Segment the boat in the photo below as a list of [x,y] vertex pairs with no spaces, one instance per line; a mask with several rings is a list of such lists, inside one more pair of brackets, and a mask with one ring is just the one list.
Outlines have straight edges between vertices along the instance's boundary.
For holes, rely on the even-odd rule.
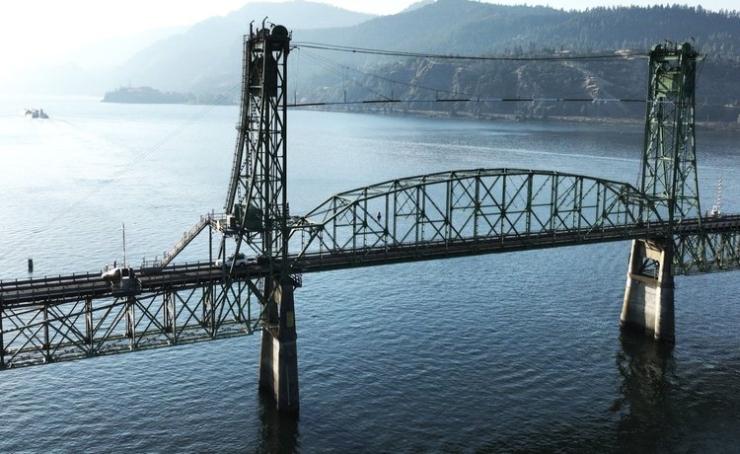
[[26,117],[29,117],[33,119],[49,119],[49,117],[47,113],[42,109],[26,109],[25,114]]

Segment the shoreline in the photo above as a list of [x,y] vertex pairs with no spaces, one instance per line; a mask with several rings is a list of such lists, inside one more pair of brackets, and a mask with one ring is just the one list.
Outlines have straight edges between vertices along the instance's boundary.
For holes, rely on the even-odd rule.
[[[384,115],[391,115],[427,118],[454,119],[462,119],[486,121],[494,120],[520,123],[533,122],[574,123],[611,125],[629,125],[634,126],[644,124],[644,118],[565,116],[556,115],[544,117],[533,117],[521,118],[513,114],[501,114],[491,113],[477,114],[466,111],[462,111],[454,113],[430,110],[382,108],[368,108],[358,109],[315,107],[299,107],[292,109],[307,111],[319,111],[343,113],[354,113]],[[714,131],[740,132],[740,122],[697,121],[695,126]],[[109,104],[137,104],[156,105],[169,104],[200,106],[238,106],[238,104],[230,103],[188,102],[149,102],[119,101],[100,101]]]
[[[495,120],[521,123],[532,122],[575,123],[609,125],[628,125],[633,126],[644,125],[644,118],[612,117],[557,116],[520,118],[512,114],[475,114],[471,112],[460,112],[453,114],[446,112],[422,110],[373,109],[366,108],[358,110],[350,109],[338,109],[307,107],[299,110],[312,111],[319,111],[349,113],[361,113],[393,116],[392,115],[428,118],[453,119],[461,119],[485,121]],[[695,125],[703,129],[725,132],[740,132],[740,122],[715,122],[697,121]]]

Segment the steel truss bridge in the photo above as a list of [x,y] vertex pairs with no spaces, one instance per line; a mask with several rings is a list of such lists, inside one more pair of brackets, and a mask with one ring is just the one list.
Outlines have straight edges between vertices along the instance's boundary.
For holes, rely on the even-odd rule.
[[[290,34],[283,26],[264,27],[245,36],[242,98],[234,160],[224,214],[204,216],[161,260],[144,264],[136,270],[138,285],[125,291],[103,280],[97,271],[30,279],[0,281],[0,369],[62,361],[257,333],[261,333],[260,386],[273,395],[279,409],[292,412],[298,410],[298,385],[294,290],[302,285],[302,273],[493,253],[628,240],[633,240],[621,321],[624,326],[634,326],[660,340],[673,341],[673,276],[740,269],[740,215],[703,214],[699,205],[694,134],[694,76],[697,55],[689,45],[657,45],[650,54],[650,73],[639,188],[626,183],[559,172],[516,169],[471,169],[400,178],[334,195],[303,216],[291,215],[287,201],[286,90]],[[195,263],[178,263],[175,257],[205,230],[209,236],[209,259]],[[251,258],[239,264],[227,258],[241,251]],[[226,265],[215,266],[213,253]]]

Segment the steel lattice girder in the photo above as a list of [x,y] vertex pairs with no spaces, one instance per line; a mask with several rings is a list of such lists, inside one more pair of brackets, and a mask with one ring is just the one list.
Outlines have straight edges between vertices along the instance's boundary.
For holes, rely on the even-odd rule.
[[514,169],[477,169],[438,173],[388,181],[374,185],[341,193],[331,197],[294,224],[292,250],[300,249],[299,258],[304,255],[324,252],[332,254],[377,248],[385,248],[416,244],[519,237],[550,232],[568,233],[579,232],[587,236],[591,231],[622,226],[626,227],[643,224],[640,214],[643,207],[651,208],[652,202],[629,184],[578,175],[555,172]]
[[729,230],[724,232],[702,234],[698,235],[675,235],[674,240],[674,262],[673,271],[674,275],[685,274],[692,274],[733,270],[740,269],[740,231],[733,231]]
[[125,297],[81,298],[77,301],[60,304],[47,303],[17,307],[3,305],[0,311],[0,368],[10,368],[175,345],[251,334],[261,327],[262,308],[256,296],[250,289],[261,285],[260,279],[254,282],[236,281],[227,286],[218,285],[170,287]]
[[655,46],[650,54],[649,73],[644,140],[640,184],[641,191],[654,200],[657,211],[643,213],[643,217],[647,219],[656,212],[660,214],[663,220],[678,221],[689,218],[696,218],[701,215],[696,159],[695,127],[695,79],[697,54],[687,42],[680,46],[669,44]]

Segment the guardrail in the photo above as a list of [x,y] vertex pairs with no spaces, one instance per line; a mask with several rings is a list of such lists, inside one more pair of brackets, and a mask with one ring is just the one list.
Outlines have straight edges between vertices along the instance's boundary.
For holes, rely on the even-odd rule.
[[[294,254],[288,258],[295,267],[292,278],[298,288],[302,285],[301,273],[439,258],[571,245],[654,237],[663,235],[663,225],[645,223],[578,232],[555,231],[524,235],[395,245],[387,247],[361,247],[353,250],[333,251],[327,250],[310,252],[300,257]],[[110,289],[98,272],[87,272],[27,279],[0,280],[0,304],[15,304],[19,301],[37,301],[40,305],[78,298],[106,296]],[[167,285],[194,285],[204,282],[216,282],[225,276],[224,270],[209,262],[187,262],[172,264],[164,268],[140,268],[135,271],[147,289]],[[673,231],[675,235],[740,233],[740,215],[718,217],[707,217],[676,224]],[[256,263],[238,271],[239,277],[258,277],[266,273],[266,268]]]

